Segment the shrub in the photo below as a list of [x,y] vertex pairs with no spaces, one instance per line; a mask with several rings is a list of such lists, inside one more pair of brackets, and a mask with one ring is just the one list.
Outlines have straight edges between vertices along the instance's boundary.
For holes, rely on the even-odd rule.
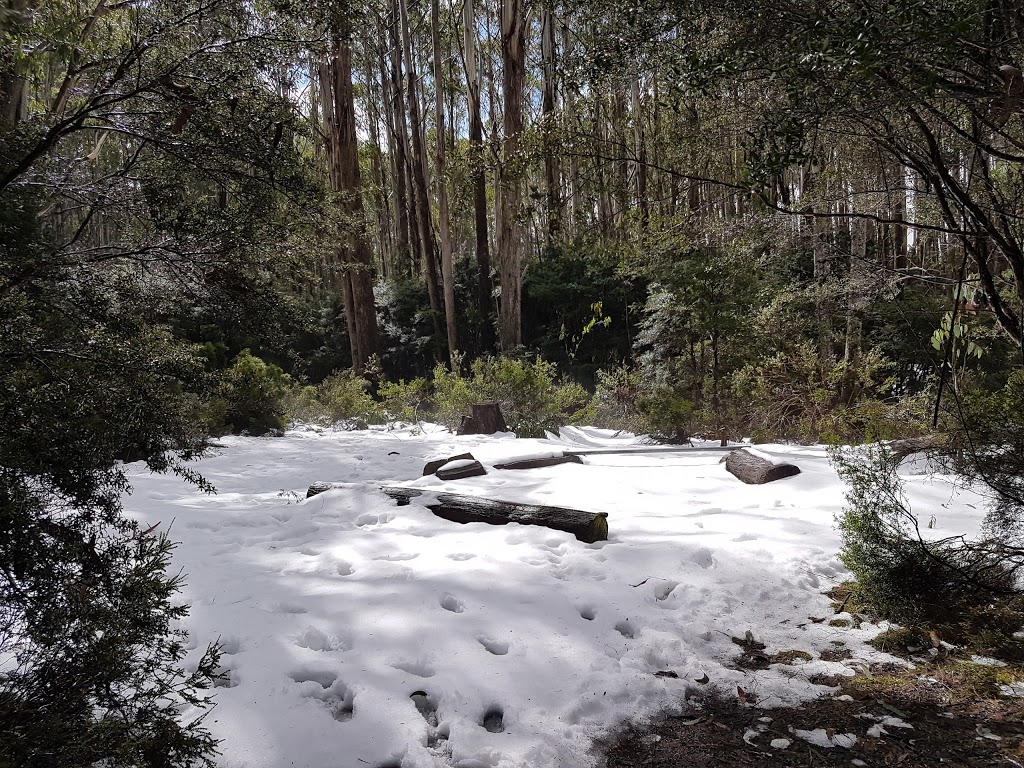
[[599,372],[597,389],[594,400],[597,423],[601,426],[626,430],[639,434],[647,434],[660,439],[672,442],[683,442],[690,436],[695,418],[693,405],[689,398],[671,387],[655,385],[638,369],[621,366],[609,372]]
[[857,599],[881,615],[903,623],[949,620],[990,599],[992,595],[1013,592],[1015,578],[1014,569],[1000,554],[998,546],[992,540],[966,541],[960,537],[926,542],[920,535],[917,518],[908,505],[896,468],[898,461],[890,451],[881,445],[858,449],[832,449],[830,456],[842,479],[848,483],[847,505],[838,521],[843,543],[840,559],[857,578]]
[[598,371],[596,391],[593,399],[596,423],[601,427],[624,430],[636,433],[643,433],[648,431],[638,403],[643,391],[643,382],[640,370],[623,365],[608,371]]
[[349,370],[334,373],[317,386],[306,386],[292,393],[287,401],[286,408],[290,420],[327,427],[336,426],[346,429],[364,429],[368,424],[379,422],[382,410],[369,394],[369,383]]
[[959,404],[948,441],[956,449],[953,457],[958,471],[987,489],[990,503],[987,527],[991,534],[1006,543],[1008,555],[1024,568],[1024,369],[1017,369],[1011,373],[1005,386],[996,393],[968,392]]
[[458,428],[462,417],[473,403],[498,402],[509,428],[521,437],[542,436],[545,429],[554,430],[564,424],[586,422],[593,419],[594,413],[589,394],[576,382],[556,383],[555,366],[542,360],[532,362],[506,357],[478,358],[471,366],[471,376],[465,377],[438,364],[434,372],[434,397],[438,419],[450,429]]
[[669,442],[684,442],[690,438],[694,411],[692,402],[676,390],[668,387],[659,387],[638,398],[637,404],[646,426],[646,431],[653,436]]
[[243,350],[224,373],[219,393],[223,401],[224,421],[231,432],[258,435],[283,428],[285,412],[284,399],[291,387],[291,379],[277,365],[269,364],[251,354],[249,350]]
[[397,382],[384,382],[378,387],[379,407],[384,419],[389,426],[398,423],[408,423],[417,422],[430,401],[429,387],[425,378],[416,378],[408,382],[401,380]]
[[[895,432],[896,423],[882,416],[883,407],[871,414],[870,407],[857,413],[864,403],[883,399],[890,386],[888,375],[891,365],[880,353],[870,350],[853,363],[837,360],[822,361],[814,344],[807,342],[793,345],[759,364],[747,366],[733,381],[734,396],[749,404],[747,426],[755,437],[806,441],[855,442],[865,439],[868,426],[863,417],[880,429],[888,421],[886,432]],[[905,425],[911,434],[919,431],[912,422]]]

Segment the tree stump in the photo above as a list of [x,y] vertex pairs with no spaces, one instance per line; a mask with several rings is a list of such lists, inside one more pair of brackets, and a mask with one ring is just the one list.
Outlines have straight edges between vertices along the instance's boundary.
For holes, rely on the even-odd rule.
[[471,414],[463,417],[462,422],[457,432],[458,435],[479,434],[493,434],[497,432],[505,432],[509,431],[500,409],[499,403],[495,402],[471,404]]
[[396,500],[400,506],[408,504],[410,499],[427,493],[436,497],[426,505],[436,516],[459,523],[482,522],[494,525],[513,523],[541,526],[572,534],[579,540],[586,543],[606,540],[608,536],[607,513],[595,513],[567,508],[524,504],[456,494],[431,492],[420,489],[404,487],[383,487],[382,491]]
[[720,462],[724,462],[728,471],[746,484],[763,484],[799,474],[801,470],[795,465],[783,462],[778,463],[749,449],[732,450]]

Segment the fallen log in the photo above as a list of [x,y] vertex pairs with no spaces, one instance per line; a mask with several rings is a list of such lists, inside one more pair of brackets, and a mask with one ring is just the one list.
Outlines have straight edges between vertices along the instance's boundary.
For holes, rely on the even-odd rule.
[[797,466],[790,463],[782,462],[777,463],[770,458],[752,449],[742,448],[728,453],[719,463],[724,462],[728,471],[746,484],[762,484],[793,476],[800,474],[800,470]]
[[541,468],[568,463],[583,464],[582,459],[577,455],[562,455],[564,456],[537,458],[514,460],[493,465],[495,469],[504,470],[519,470]]
[[895,458],[900,461],[915,453],[925,453],[930,454],[939,452],[950,447],[947,438],[942,435],[933,434],[923,436],[890,441],[885,444]]
[[436,470],[435,474],[440,480],[449,481],[486,475],[486,470],[480,462],[472,458],[451,461]]
[[397,501],[400,506],[408,504],[411,498],[427,494],[436,496],[426,505],[436,516],[459,523],[481,522],[493,525],[504,525],[510,523],[540,526],[572,534],[579,540],[586,543],[606,540],[608,536],[607,513],[596,513],[560,507],[533,505],[496,500],[480,497],[446,493],[436,493],[414,488],[387,486],[382,488],[383,492]]
[[422,475],[424,476],[435,474],[437,470],[449,462],[463,460],[473,460],[476,458],[470,453],[465,453],[446,458],[442,458],[429,461],[424,467]]

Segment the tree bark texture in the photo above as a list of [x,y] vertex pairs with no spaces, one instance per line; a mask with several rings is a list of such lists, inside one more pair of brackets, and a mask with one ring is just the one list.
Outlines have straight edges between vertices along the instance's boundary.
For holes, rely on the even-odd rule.
[[522,344],[521,315],[522,273],[522,226],[519,221],[521,186],[518,152],[523,123],[523,106],[525,79],[525,38],[526,26],[525,11],[522,0],[502,0],[500,29],[501,33],[503,120],[502,160],[499,170],[499,203],[498,256],[501,291],[499,315],[499,341],[501,349],[507,351]]
[[494,314],[493,289],[491,278],[491,266],[486,179],[483,167],[483,123],[481,113],[481,84],[477,61],[477,41],[476,16],[472,0],[464,0],[463,12],[467,102],[469,115],[468,138],[474,157],[472,172],[475,252],[478,273],[477,298],[482,328],[480,343],[482,351],[493,350],[494,338],[491,318]]
[[321,86],[325,125],[328,132],[327,146],[332,190],[337,194],[339,206],[344,217],[343,244],[340,248],[337,281],[343,296],[351,350],[353,369],[362,372],[369,357],[379,352],[379,337],[373,291],[372,254],[367,235],[361,193],[352,70],[352,50],[347,29],[336,29],[332,30],[331,54],[328,63],[321,70]]
[[763,484],[800,474],[799,468],[795,465],[788,463],[776,463],[745,449],[730,451],[721,461],[725,463],[726,469],[732,474],[745,483],[750,484]]
[[458,359],[458,342],[455,300],[455,287],[447,189],[445,147],[444,76],[441,57],[439,0],[431,0],[434,86],[435,94],[436,161],[438,220],[440,239],[441,273],[443,292],[447,343],[449,360],[453,362]]
[[402,43],[405,61],[406,81],[406,95],[409,116],[412,151],[412,168],[415,214],[420,242],[420,254],[428,291],[435,336],[440,340],[444,334],[442,320],[444,312],[439,285],[435,246],[430,208],[429,185],[427,174],[426,145],[418,92],[417,65],[413,51],[406,0],[398,0]]

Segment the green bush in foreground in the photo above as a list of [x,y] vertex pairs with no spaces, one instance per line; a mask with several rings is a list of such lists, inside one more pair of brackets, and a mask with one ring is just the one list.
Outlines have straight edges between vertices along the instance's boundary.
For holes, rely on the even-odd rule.
[[843,545],[840,558],[857,579],[857,600],[882,616],[902,623],[947,622],[998,595],[1012,593],[1016,587],[1013,564],[1004,557],[999,540],[985,539],[970,541],[958,537],[926,541],[920,530],[917,516],[911,511],[896,470],[898,461],[885,446],[874,445],[858,449],[832,449],[830,457],[840,476],[849,486],[847,504],[838,521]]

